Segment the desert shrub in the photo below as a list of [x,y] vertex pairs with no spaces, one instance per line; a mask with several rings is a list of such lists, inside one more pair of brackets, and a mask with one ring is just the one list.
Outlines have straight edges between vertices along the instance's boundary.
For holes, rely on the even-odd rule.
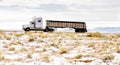
[[74,43],[73,46],[75,48],[79,46],[79,44],[78,43]]
[[27,58],[32,58],[32,53],[27,53]]
[[0,61],[5,59],[6,58],[2,55],[0,55]]
[[0,29],[0,33],[3,32],[5,31]]
[[20,58],[16,58],[15,61],[22,61],[24,59]]
[[6,40],[11,40],[11,36],[5,36]]
[[94,47],[95,45],[95,43],[88,43],[88,45],[87,43],[88,47]]
[[51,43],[53,44],[50,44],[50,46],[58,47],[59,46],[55,43]]
[[29,42],[33,42],[34,41],[34,37],[30,37],[28,41]]
[[21,52],[26,51],[28,50],[24,47],[23,46],[20,50]]
[[94,32],[96,33],[88,33],[87,37],[98,37],[98,38],[102,37],[102,34],[98,32]]
[[57,46],[56,45],[55,43],[53,43],[49,45],[53,46]]
[[43,51],[46,51],[46,48],[44,46]]
[[23,35],[21,34],[13,34],[17,37],[21,37]]
[[117,53],[120,53],[120,49],[117,49]]
[[44,61],[46,62],[50,62],[49,56],[48,55],[44,55],[43,58]]
[[67,49],[65,48],[60,48],[59,51],[60,55],[61,54],[67,53]]
[[10,51],[15,51],[15,48],[14,47],[10,47],[9,50]]
[[84,55],[81,54],[79,54],[75,56],[75,59],[79,59]]
[[8,48],[9,46],[10,45],[7,44],[3,45],[4,48]]
[[19,41],[13,41],[15,42],[11,42],[11,44],[16,45],[21,44],[21,42]]
[[117,37],[120,37],[120,34],[116,34]]
[[120,53],[120,48],[118,48],[120,47],[116,48],[116,52],[119,53]]
[[25,31],[26,36],[27,35],[31,35],[31,32],[29,31]]
[[2,39],[2,35],[0,35],[0,39]]
[[75,62],[81,62],[88,63],[93,61],[88,59],[87,59],[85,60],[75,60]]
[[114,59],[114,55],[112,54],[104,54],[102,57],[102,59],[103,61],[110,60]]
[[30,46],[29,50],[34,52],[35,50],[35,46]]

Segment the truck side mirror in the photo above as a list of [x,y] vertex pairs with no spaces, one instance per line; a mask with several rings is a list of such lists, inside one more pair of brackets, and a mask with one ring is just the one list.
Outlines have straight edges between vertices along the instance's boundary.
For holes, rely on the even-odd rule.
[[31,24],[34,24],[34,22],[31,22]]

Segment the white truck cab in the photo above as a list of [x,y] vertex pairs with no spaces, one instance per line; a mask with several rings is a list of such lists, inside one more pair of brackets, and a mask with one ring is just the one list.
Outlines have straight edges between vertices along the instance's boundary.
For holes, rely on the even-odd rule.
[[36,29],[41,30],[45,29],[44,28],[43,25],[43,21],[42,17],[37,17],[39,18],[34,18],[34,20],[33,20],[27,25],[23,25],[23,29],[26,31],[33,30],[38,30]]

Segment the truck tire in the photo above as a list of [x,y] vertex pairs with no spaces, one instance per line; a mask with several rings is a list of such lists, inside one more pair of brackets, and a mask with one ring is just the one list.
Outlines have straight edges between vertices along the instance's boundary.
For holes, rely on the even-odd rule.
[[55,30],[53,29],[49,29],[50,32],[53,32]]
[[55,29],[51,29],[47,27],[44,31],[45,32],[53,32],[54,30]]
[[84,33],[88,31],[85,29],[81,29],[82,30],[80,31]]
[[79,33],[79,29],[75,29],[76,34],[78,31]]
[[85,32],[87,32],[87,29],[85,29]]
[[76,34],[77,33],[80,32],[84,32],[84,30],[82,29],[75,29]]
[[44,31],[45,32],[47,32],[46,28]]
[[25,31],[30,31],[30,28],[26,28]]
[[45,29],[44,32],[48,32],[49,30],[50,29]]

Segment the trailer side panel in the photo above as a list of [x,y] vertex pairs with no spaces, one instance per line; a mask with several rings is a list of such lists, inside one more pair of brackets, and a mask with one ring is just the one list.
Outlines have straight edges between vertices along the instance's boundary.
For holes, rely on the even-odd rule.
[[56,21],[48,20],[46,21],[47,23],[47,27],[62,28],[86,28],[84,26],[86,25],[85,22],[77,22],[65,21]]

